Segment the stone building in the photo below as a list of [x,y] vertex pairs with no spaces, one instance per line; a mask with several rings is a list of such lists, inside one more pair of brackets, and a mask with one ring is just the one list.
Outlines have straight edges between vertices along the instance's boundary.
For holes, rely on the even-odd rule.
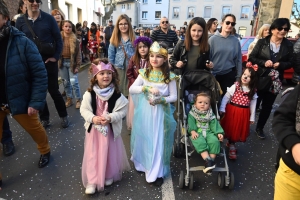
[[277,18],[286,18],[290,19],[294,1],[292,0],[260,0],[258,11],[258,13],[254,20],[253,25],[252,35],[256,35],[260,27],[264,24],[270,24]]

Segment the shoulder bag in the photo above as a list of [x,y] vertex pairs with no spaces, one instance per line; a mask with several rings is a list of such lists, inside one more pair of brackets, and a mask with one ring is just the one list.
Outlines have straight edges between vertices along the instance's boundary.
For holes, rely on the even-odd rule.
[[32,28],[29,24],[27,17],[28,16],[23,15],[25,22],[27,26],[33,37],[33,40],[37,47],[41,55],[54,55],[56,50],[56,46],[55,42],[53,43],[47,43],[41,42],[34,32]]

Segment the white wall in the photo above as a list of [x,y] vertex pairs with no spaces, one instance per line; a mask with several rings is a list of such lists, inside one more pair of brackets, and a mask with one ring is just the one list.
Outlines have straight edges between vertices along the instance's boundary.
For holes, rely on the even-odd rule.
[[[188,8],[194,7],[194,17],[205,17],[204,15],[205,7],[211,7],[211,15],[205,18],[206,21],[212,18],[217,18],[220,24],[222,15],[222,7],[227,6],[231,9],[230,13],[234,14],[237,19],[236,23],[237,23],[235,27],[238,33],[240,28],[246,28],[246,36],[251,34],[251,27],[250,23],[252,19],[253,11],[253,0],[170,0],[169,19],[170,23],[175,25],[178,29],[183,25],[186,20],[189,24],[189,21],[193,18],[188,16]],[[249,10],[248,17],[247,19],[241,18],[242,6],[248,6]],[[174,18],[174,13],[173,11],[176,6],[179,10],[179,16]]]
[[136,26],[137,22],[136,20],[137,18],[136,7],[136,3],[128,2],[124,2],[126,3],[121,3],[116,5],[116,7],[111,16],[112,16],[114,26],[118,18],[121,14],[126,14],[130,19],[131,17],[131,22],[133,26]]

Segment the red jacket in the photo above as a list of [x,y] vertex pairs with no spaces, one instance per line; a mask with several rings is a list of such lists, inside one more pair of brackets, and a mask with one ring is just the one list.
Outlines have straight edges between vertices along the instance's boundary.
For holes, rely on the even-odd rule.
[[148,67],[147,66],[148,62],[149,61],[145,60],[143,67],[140,66],[141,62],[140,63],[136,65],[133,60],[133,57],[131,57],[131,58],[128,65],[127,73],[127,77],[129,81],[128,85],[128,89],[130,87],[138,76],[139,74],[138,70],[142,68]]

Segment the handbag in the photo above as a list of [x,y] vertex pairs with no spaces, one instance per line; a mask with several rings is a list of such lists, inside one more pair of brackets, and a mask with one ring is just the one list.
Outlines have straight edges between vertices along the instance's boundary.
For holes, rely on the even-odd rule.
[[27,17],[24,15],[23,15],[25,22],[27,26],[33,37],[33,41],[36,45],[41,55],[51,55],[51,56],[55,54],[56,48],[56,43],[47,43],[41,42],[34,32],[32,28],[29,24]]
[[268,72],[267,68],[266,71],[265,69],[261,75],[260,73],[259,80],[257,88],[257,92],[261,93],[268,92],[271,87],[272,83],[272,77],[268,76],[269,75],[265,76],[264,75],[267,70]]

